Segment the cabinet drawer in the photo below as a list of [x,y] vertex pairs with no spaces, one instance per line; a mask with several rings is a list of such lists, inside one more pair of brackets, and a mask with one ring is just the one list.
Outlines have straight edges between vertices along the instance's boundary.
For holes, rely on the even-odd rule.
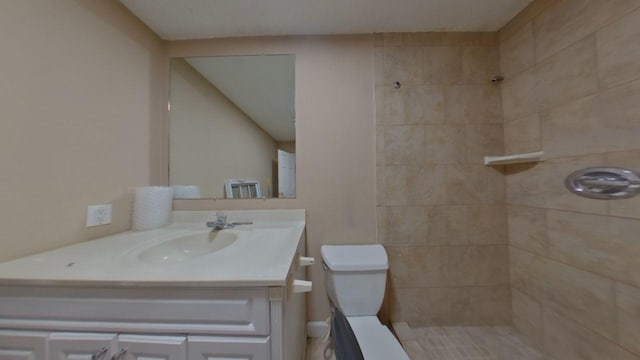
[[11,331],[0,331],[0,360],[38,360],[45,359],[46,353],[46,346],[48,333]]
[[247,360],[269,360],[270,356],[270,337],[258,338],[213,337],[195,336],[188,337],[188,360],[226,360],[230,359]]
[[22,329],[40,329],[84,331],[104,331],[154,333],[172,332],[198,334],[256,335],[269,335],[269,305],[266,288],[228,289],[174,289],[92,288],[0,287],[0,327]]

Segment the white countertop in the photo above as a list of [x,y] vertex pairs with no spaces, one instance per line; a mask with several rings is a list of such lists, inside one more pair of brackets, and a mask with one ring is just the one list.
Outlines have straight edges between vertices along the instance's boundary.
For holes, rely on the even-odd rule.
[[253,225],[239,225],[233,229],[221,231],[232,233],[238,237],[234,243],[218,251],[176,262],[156,263],[141,261],[140,254],[144,251],[173,239],[192,235],[209,234],[211,230],[204,223],[213,219],[214,211],[173,212],[173,223],[163,228],[146,231],[130,231],[18,259],[0,264],[0,284],[11,285],[156,286],[285,286],[288,273],[294,259],[300,238],[305,228],[305,210],[248,210],[244,211],[224,211],[230,222],[253,221]]

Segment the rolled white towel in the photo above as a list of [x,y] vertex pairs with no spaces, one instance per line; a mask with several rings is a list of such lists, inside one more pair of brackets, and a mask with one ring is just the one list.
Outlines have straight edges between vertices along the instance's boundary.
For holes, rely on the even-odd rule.
[[139,187],[135,189],[135,193],[133,219],[133,230],[148,230],[158,228],[169,224],[173,203],[173,189],[169,187],[163,187],[149,186],[147,187]]

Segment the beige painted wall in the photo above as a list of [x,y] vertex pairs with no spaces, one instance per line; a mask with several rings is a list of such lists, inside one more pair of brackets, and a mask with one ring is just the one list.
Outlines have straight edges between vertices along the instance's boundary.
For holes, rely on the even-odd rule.
[[[489,81],[499,72],[497,33],[392,33],[380,35],[375,48],[377,122],[376,135],[378,238],[389,254],[390,273],[388,312],[392,321],[406,321],[412,326],[439,325],[468,325],[507,324],[511,322],[504,176],[501,169],[483,166],[483,156],[503,153],[503,132],[500,89]],[[397,81],[402,84],[398,90],[392,85]]]
[[295,141],[290,141],[292,142],[281,142],[277,143],[277,148],[284,151],[291,153],[296,153],[296,145]]
[[640,1],[592,0],[537,0],[500,31],[502,72],[507,77],[502,86],[506,147],[508,152],[544,150],[546,162],[535,165],[508,166],[507,185],[513,319],[515,326],[537,345],[558,360],[640,359],[640,240],[640,198],[613,201],[591,200],[573,195],[564,188],[563,181],[572,171],[591,166],[620,166],[640,170],[640,21]]
[[[2,114],[0,125],[0,261],[126,230],[130,227],[130,191],[133,186],[166,183],[161,164],[166,161],[161,154],[166,144],[162,137],[163,121],[164,80],[167,68],[161,41],[116,1],[89,1],[58,0],[54,1],[0,1],[0,43],[2,47],[0,93],[0,107]],[[113,225],[85,229],[86,207],[90,204],[113,204]]]
[[319,249],[322,244],[359,244],[376,242],[375,196],[373,72],[372,61],[372,35],[357,36],[250,38],[172,42],[167,46],[170,57],[257,54],[296,54],[296,81],[297,199],[239,200],[183,200],[174,202],[175,209],[244,209],[303,208],[307,210],[307,234],[309,254],[318,260],[310,273],[315,288],[309,298],[309,320],[323,320],[328,314],[328,303],[325,292]]
[[271,197],[271,189],[268,185],[277,174],[272,174],[272,162],[277,160],[276,151],[276,141],[243,112],[183,59],[171,59],[170,91],[171,105],[169,125],[169,159],[169,184],[174,185],[200,185],[202,198],[225,198],[225,182],[230,179],[259,180],[263,196]]

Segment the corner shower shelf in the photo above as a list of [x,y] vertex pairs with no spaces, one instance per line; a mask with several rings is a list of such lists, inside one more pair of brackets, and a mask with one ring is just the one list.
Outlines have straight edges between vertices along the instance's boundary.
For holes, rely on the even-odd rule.
[[543,161],[543,157],[544,153],[542,150],[538,152],[526,153],[501,156],[485,156],[484,161],[485,165],[489,166],[496,165],[502,165],[515,164],[535,162],[539,162]]

